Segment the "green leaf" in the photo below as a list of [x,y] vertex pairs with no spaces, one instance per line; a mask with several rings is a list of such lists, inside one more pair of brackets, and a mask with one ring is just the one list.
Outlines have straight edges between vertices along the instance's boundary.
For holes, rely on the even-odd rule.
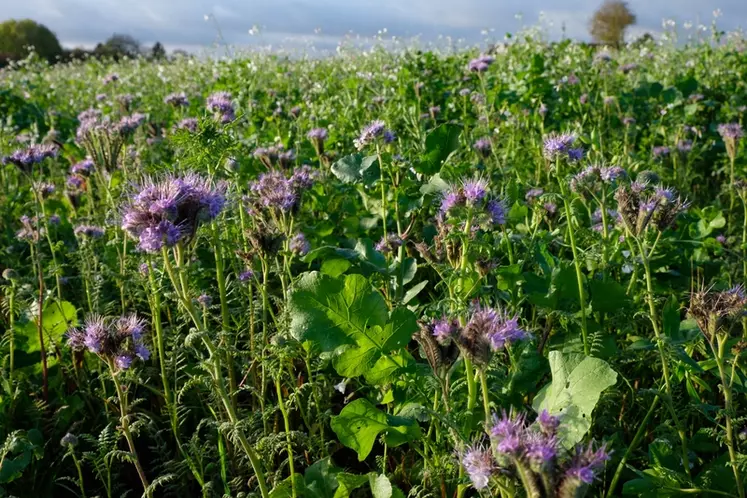
[[310,498],[327,498],[335,494],[338,487],[338,483],[337,474],[340,470],[331,465],[329,458],[325,458],[316,462],[305,470],[304,476],[306,487],[306,495]]
[[429,133],[426,137],[425,144],[426,150],[421,162],[415,166],[415,170],[419,173],[427,175],[432,175],[439,172],[442,165],[459,146],[459,137],[462,130],[461,126],[454,124],[442,124]]
[[378,157],[375,155],[365,157],[361,154],[357,153],[342,158],[335,162],[331,167],[331,171],[338,179],[344,183],[362,183],[366,185],[371,185],[380,178],[380,171]]
[[291,334],[299,341],[311,340],[319,344],[323,351],[333,351],[342,345],[355,343],[354,338],[368,327],[373,326],[383,327],[387,320],[387,306],[382,296],[372,288],[367,279],[361,275],[347,275],[343,281],[314,272],[303,274],[295,286],[289,300],[289,310],[291,318]]
[[332,418],[331,427],[341,443],[357,452],[359,461],[363,461],[369,454],[378,435],[383,431],[388,430],[387,417],[385,413],[379,410],[366,399],[357,399],[344,407],[340,414]]
[[631,301],[626,294],[625,288],[617,282],[612,280],[606,281],[591,279],[589,282],[591,294],[591,304],[594,311],[606,313],[613,313],[623,308],[627,308]]
[[423,280],[425,281],[420,282],[409,289],[405,294],[403,298],[402,304],[407,304],[419,294],[428,284],[428,280]]
[[371,475],[369,478],[373,498],[392,498],[392,486],[389,480],[386,475]]
[[[66,301],[51,300],[46,302],[42,316],[42,323],[43,333],[47,354],[47,365],[49,369],[58,362],[56,356],[48,354],[52,350],[50,342],[59,344],[68,329],[78,326],[77,311],[74,305]],[[36,316],[34,319],[26,322],[25,324],[14,327],[16,344],[16,365],[20,368],[25,368],[33,374],[41,374],[40,356],[41,346]]]
[[680,306],[676,297],[673,294],[667,301],[663,309],[663,315],[662,324],[665,335],[669,337],[670,340],[675,341],[681,341],[680,328]]
[[539,413],[546,409],[552,415],[561,416],[563,422],[560,436],[565,446],[571,448],[580,442],[591,426],[591,414],[602,392],[616,382],[617,374],[604,360],[573,353],[564,354],[557,351],[550,351],[549,359],[552,376],[552,381],[538,392],[533,403],[534,410]]
[[322,263],[321,272],[326,275],[336,278],[346,272],[352,265],[352,264],[349,260],[341,258],[335,258],[326,260]]
[[341,472],[342,473],[337,474],[338,487],[333,498],[349,498],[350,493],[367,482],[369,478],[365,475],[359,475]]

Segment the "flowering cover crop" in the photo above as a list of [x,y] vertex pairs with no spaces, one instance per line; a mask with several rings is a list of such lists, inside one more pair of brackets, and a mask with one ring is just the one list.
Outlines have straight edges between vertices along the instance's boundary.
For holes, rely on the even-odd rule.
[[529,37],[485,52],[345,52],[327,59],[248,55],[225,60],[177,58],[170,61],[86,61],[49,67],[31,58],[0,72],[0,272],[0,497],[234,496],[271,498],[420,497],[744,496],[747,471],[747,316],[747,160],[743,123],[747,113],[747,42],[715,32],[712,39],[681,45],[644,41],[610,52],[570,42],[548,44]]

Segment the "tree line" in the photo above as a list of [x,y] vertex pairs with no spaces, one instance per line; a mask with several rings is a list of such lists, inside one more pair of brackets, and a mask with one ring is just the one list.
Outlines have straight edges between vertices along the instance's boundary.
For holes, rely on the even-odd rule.
[[[105,41],[96,45],[93,49],[78,48],[68,49],[63,48],[55,34],[45,26],[29,19],[23,20],[11,20],[0,23],[0,68],[11,62],[25,58],[32,50],[40,57],[52,63],[65,62],[90,58],[105,58],[117,60],[124,58],[146,57],[155,60],[167,58],[166,50],[160,42],[156,42],[152,47],[145,47],[130,35],[122,34],[114,34]],[[184,51],[174,51],[184,53]]]
[[[51,63],[78,60],[92,57],[118,60],[125,57],[132,58],[142,56],[156,60],[166,58],[166,50],[160,42],[156,42],[151,48],[144,47],[131,36],[124,34],[114,34],[105,42],[97,44],[93,50],[87,50],[82,48],[64,49],[54,33],[44,26],[29,19],[23,20],[10,20],[0,24],[0,67],[6,66],[9,62],[25,58],[31,50]],[[625,31],[631,25],[635,24],[636,18],[624,0],[605,0],[589,21],[589,32],[595,44],[617,47],[624,42]],[[185,51],[174,51],[179,52],[186,56]]]

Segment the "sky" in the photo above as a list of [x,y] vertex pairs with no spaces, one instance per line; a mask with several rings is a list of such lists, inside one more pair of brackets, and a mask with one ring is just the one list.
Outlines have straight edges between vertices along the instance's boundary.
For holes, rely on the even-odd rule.
[[[88,48],[116,33],[129,34],[145,45],[159,41],[169,49],[182,48],[192,52],[221,42],[236,46],[264,46],[296,48],[310,44],[321,49],[332,49],[346,36],[368,41],[377,36],[411,39],[417,37],[423,43],[443,41],[444,36],[464,40],[466,44],[478,43],[488,37],[500,41],[507,32],[516,33],[523,27],[543,26],[548,38],[558,39],[564,35],[577,39],[588,39],[587,26],[589,17],[602,0],[0,0],[0,16],[9,19],[30,18],[49,27],[66,47],[82,46]],[[628,5],[637,17],[637,24],[628,32],[631,37],[647,32],[655,34],[662,32],[662,19],[673,19],[680,28],[691,22],[693,32],[700,23],[709,27],[714,18],[713,11],[719,8],[718,27],[728,31],[747,27],[747,0],[629,0]]]

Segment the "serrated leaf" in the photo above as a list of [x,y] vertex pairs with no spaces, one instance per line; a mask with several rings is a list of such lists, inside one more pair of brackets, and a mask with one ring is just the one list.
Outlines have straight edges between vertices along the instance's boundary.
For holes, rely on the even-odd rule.
[[538,392],[533,403],[534,410],[539,413],[546,409],[551,415],[561,416],[562,423],[560,436],[565,446],[571,448],[581,441],[591,426],[591,416],[602,392],[616,382],[617,374],[604,360],[573,353],[564,354],[557,351],[550,351],[549,359],[552,376],[552,381]]

